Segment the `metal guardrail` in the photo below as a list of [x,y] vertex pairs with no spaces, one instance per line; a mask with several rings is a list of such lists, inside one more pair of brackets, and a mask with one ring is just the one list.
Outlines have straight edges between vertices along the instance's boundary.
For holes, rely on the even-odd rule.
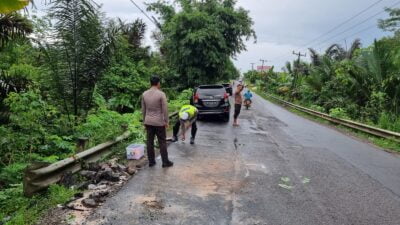
[[[68,173],[76,173],[82,169],[82,164],[87,163],[94,162],[111,153],[109,150],[114,145],[126,139],[131,136],[131,133],[128,131],[111,141],[106,142],[79,153],[73,156],[49,165],[45,163],[37,163],[32,165],[25,170],[23,185],[24,195],[31,196],[35,193],[41,190],[45,189],[52,184],[56,183],[61,180],[63,176]],[[178,112],[174,112],[168,116],[172,118],[178,115]]]
[[330,115],[313,110],[288,102],[271,95],[267,96],[271,98],[290,107],[308,114],[327,120],[336,124],[342,125],[350,128],[370,134],[376,136],[389,139],[398,142],[400,142],[400,133],[390,131],[378,128],[360,123],[349,120],[337,118],[330,116]]

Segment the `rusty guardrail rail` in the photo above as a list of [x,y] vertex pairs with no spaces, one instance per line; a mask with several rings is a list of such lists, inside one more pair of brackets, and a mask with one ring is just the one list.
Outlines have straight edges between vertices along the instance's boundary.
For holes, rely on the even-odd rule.
[[[64,175],[68,173],[75,173],[81,170],[83,163],[88,163],[97,161],[106,155],[110,154],[110,147],[126,139],[131,136],[131,132],[127,131],[120,136],[116,137],[114,140],[103,143],[79,153],[73,156],[51,164],[45,163],[37,163],[32,165],[25,170],[23,185],[24,194],[27,196],[31,196],[35,193],[41,190],[45,189],[52,184],[56,183],[61,180]],[[178,115],[178,112],[174,112],[168,116],[172,118]]]
[[306,108],[289,102],[283,100],[271,95],[267,96],[271,98],[290,107],[308,114],[327,120],[336,124],[342,125],[350,128],[370,134],[376,136],[393,140],[393,141],[400,142],[400,133],[394,132],[387,130],[382,129],[349,120],[337,118],[331,116],[327,114]]

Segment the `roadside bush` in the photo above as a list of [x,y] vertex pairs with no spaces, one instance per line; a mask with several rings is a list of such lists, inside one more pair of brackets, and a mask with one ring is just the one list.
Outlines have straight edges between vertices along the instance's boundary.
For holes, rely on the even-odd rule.
[[6,186],[8,186],[12,184],[17,184],[21,182],[22,182],[23,176],[23,170],[26,168],[27,164],[25,163],[13,163],[15,164],[11,164],[1,169],[0,174],[0,183],[2,183]]
[[135,120],[134,114],[120,114],[117,112],[108,110],[104,108],[100,108],[100,109],[88,115],[86,121],[78,126],[76,129],[75,137],[84,137],[89,138],[89,145],[92,146],[102,143],[108,140],[111,140],[120,135],[124,132],[123,126],[128,126]]
[[346,110],[345,110],[341,108],[334,108],[329,111],[329,115],[336,118],[346,119],[350,119],[350,118],[347,113]]
[[186,104],[190,104],[190,100],[192,96],[193,90],[191,89],[186,89],[179,94],[176,99],[172,100],[169,101],[168,105],[168,109],[170,113],[177,111],[184,105]]
[[368,118],[370,120],[374,123],[377,123],[381,114],[385,109],[388,103],[386,94],[382,92],[375,92],[375,91],[371,94],[369,102],[368,101],[363,114],[364,114],[364,118]]
[[61,116],[57,108],[47,103],[41,96],[38,90],[31,90],[21,93],[11,93],[5,101],[11,112],[10,119],[10,124],[4,126],[0,126],[0,154],[2,154],[1,163],[6,164],[24,161],[30,155],[35,153],[45,157],[53,155],[67,155],[73,152],[74,148],[74,144],[71,138],[67,134],[69,129],[65,127],[66,122],[61,122],[66,118]]
[[384,112],[385,113],[381,113],[378,122],[378,126],[381,128],[391,130],[396,132],[400,132],[400,117],[397,117],[397,118],[388,113]]
[[62,204],[68,201],[77,191],[61,186],[57,185],[51,185],[47,191],[42,195],[37,195],[31,198],[24,197],[22,184],[18,184],[6,189],[0,190],[0,221],[4,221],[5,218],[11,216],[10,220],[6,221],[5,225],[26,225],[35,224],[40,217],[44,210],[50,207],[54,207],[58,204]]
[[323,107],[316,105],[310,105],[310,109],[320,112],[325,112],[325,109]]

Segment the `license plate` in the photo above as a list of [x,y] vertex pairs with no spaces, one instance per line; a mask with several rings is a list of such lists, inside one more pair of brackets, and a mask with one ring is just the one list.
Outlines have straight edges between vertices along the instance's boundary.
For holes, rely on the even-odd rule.
[[207,102],[203,102],[204,106],[209,107],[217,107],[219,104],[219,102],[215,101],[211,101]]

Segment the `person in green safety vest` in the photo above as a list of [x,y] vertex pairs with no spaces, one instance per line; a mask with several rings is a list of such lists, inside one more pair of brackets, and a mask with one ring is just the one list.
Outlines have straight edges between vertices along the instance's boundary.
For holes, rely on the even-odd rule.
[[178,137],[179,129],[181,129],[182,139],[183,142],[185,139],[185,135],[186,131],[190,126],[191,125],[192,126],[191,133],[190,144],[194,144],[194,142],[197,130],[197,126],[196,122],[198,113],[198,109],[195,107],[191,105],[186,105],[182,106],[179,112],[179,118],[173,128],[173,134],[172,141],[174,142],[178,141]]

